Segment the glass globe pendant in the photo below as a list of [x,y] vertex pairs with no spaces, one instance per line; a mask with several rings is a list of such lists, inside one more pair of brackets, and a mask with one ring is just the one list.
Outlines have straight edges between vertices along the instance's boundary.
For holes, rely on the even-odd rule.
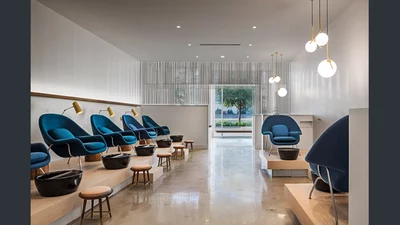
[[277,92],[280,97],[285,97],[287,95],[287,91],[286,88],[282,87],[280,88],[279,88],[278,92]]
[[281,79],[280,76],[277,76],[273,79],[275,83],[279,83]]
[[305,45],[305,50],[310,53],[314,52],[317,48],[317,43],[315,41],[309,40],[311,41],[307,41],[307,43]]
[[269,80],[270,85],[271,84],[274,83],[274,77],[270,77]]
[[320,33],[315,37],[315,41],[317,45],[322,46],[324,46],[328,43],[329,39],[328,35],[325,33],[322,32]]
[[321,62],[320,63],[318,66],[318,72],[322,77],[327,78],[331,77],[335,74],[337,70],[337,66],[335,62],[334,61],[330,59],[326,59]]

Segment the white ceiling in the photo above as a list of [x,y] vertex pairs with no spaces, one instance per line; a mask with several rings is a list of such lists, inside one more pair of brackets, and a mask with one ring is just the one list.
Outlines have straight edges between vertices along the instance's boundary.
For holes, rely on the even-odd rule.
[[[292,59],[303,50],[305,42],[310,39],[310,0],[41,0],[38,1],[141,61],[269,61],[273,52],[283,53],[284,61]],[[334,19],[352,0],[330,0],[330,22]],[[198,44],[211,44],[227,43],[241,44],[241,47],[202,47]],[[323,16],[326,0],[322,0]],[[317,14],[315,14],[315,25],[317,25]],[[314,0],[316,10],[318,1]],[[181,29],[176,29],[177,25],[181,25]],[[254,25],[258,29],[252,29]],[[225,58],[221,59],[222,54]]]

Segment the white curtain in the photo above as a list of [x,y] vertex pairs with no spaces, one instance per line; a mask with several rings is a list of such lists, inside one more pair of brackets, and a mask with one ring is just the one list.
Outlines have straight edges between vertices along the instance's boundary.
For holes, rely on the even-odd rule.
[[[255,85],[256,92],[255,97],[255,107],[256,113],[267,113],[272,112],[272,107],[270,104],[270,86],[268,79],[270,75],[271,67],[270,63],[266,62],[141,62],[142,100],[142,104],[159,105],[169,105],[173,104],[184,105],[209,105],[209,86],[213,84],[240,84]],[[290,87],[289,83],[290,63],[283,63],[281,73],[282,83],[286,83],[286,87]],[[278,108],[281,113],[289,113],[289,94],[284,98],[278,98]]]

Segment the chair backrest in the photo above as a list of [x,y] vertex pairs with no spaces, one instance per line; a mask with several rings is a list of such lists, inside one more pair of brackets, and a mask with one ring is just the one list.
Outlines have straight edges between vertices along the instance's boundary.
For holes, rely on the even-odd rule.
[[143,124],[148,126],[151,127],[159,127],[159,125],[152,119],[148,116],[146,115],[144,115],[142,116]]
[[90,117],[92,129],[94,135],[100,135],[113,133],[122,131],[119,127],[108,118],[105,116],[98,114],[94,114]]
[[40,116],[39,121],[39,127],[43,138],[46,144],[48,145],[52,144],[54,140],[68,138],[74,138],[78,136],[88,136],[89,134],[71,119],[67,117],[60,114],[53,114],[44,114]]
[[142,128],[144,128],[135,118],[130,115],[123,115],[122,117],[122,121],[124,129],[125,130],[136,130]]
[[331,125],[317,140],[313,145],[307,154],[305,160],[309,163],[324,166],[330,168],[334,168],[346,172],[348,171],[349,149],[349,115],[343,117]]
[[289,130],[287,126],[285,125],[280,124],[276,125],[273,125],[271,128],[271,130],[275,138],[276,137],[289,136]]
[[301,130],[297,123],[292,117],[285,115],[270,115],[272,116],[268,116],[264,121],[262,127],[262,132],[266,132],[269,131],[273,133],[274,133],[272,128],[282,128],[280,129],[273,129],[276,131],[281,130],[279,131],[283,131],[283,126],[274,127],[277,125],[285,125],[289,132],[292,131],[301,131]]

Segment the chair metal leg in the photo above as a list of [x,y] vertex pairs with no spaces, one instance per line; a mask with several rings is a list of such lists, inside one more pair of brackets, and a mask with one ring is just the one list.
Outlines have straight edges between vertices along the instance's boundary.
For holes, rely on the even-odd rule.
[[70,162],[71,157],[70,156],[67,162],[68,165]]
[[330,175],[329,169],[327,168],[326,167],[328,179],[329,183],[329,185],[332,201],[334,206],[335,214],[335,224],[338,225],[338,217],[336,204],[333,191]]
[[309,199],[311,199],[312,194],[315,188],[315,186],[318,181],[318,180],[322,180],[321,177],[317,177],[314,183],[313,182],[313,186],[309,194]]
[[41,168],[39,168],[40,171],[44,174],[45,174],[45,171]]

